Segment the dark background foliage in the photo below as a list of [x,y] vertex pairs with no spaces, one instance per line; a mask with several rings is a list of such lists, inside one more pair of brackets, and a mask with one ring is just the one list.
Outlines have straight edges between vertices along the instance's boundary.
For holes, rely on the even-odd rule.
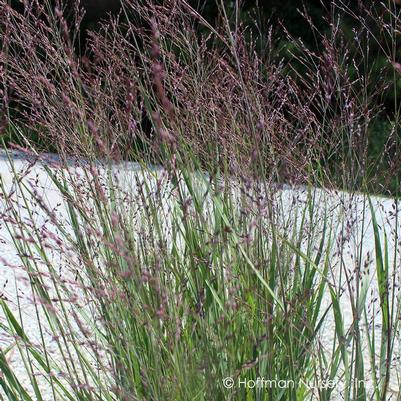
[[[203,0],[191,0],[187,2],[212,24],[219,23],[221,4],[224,4],[227,13],[233,22],[247,27],[248,38],[252,38],[260,44],[259,48],[262,53],[264,49],[263,42],[269,27],[274,27],[276,38],[279,38],[283,49],[291,45],[287,35],[301,40],[309,48],[313,50],[323,46],[315,32],[325,32],[328,28],[328,21],[331,11],[329,1],[320,0]],[[81,23],[80,38],[76,44],[77,52],[83,54],[85,51],[88,31],[97,29],[102,20],[121,12],[121,4],[119,0],[82,0],[81,5],[84,11],[84,15]],[[377,69],[377,79],[380,80],[381,67],[387,62],[378,53],[377,48],[371,48],[371,54]],[[363,3],[359,0],[343,0],[342,4],[357,14]],[[352,30],[357,28],[357,22],[348,16],[344,16],[345,30],[352,34]],[[394,99],[391,95],[384,99],[384,112],[390,113],[394,105]],[[24,3],[19,0],[9,0],[12,7],[24,13]],[[380,13],[380,2],[371,2],[373,8],[377,7],[377,13]],[[280,56],[288,57],[288,53],[283,52]],[[65,5],[67,19],[69,7]],[[395,5],[399,4],[398,0],[393,0]],[[315,29],[310,28],[312,23]],[[56,6],[57,1],[52,0]],[[160,4],[166,3],[160,0]]]
[[[190,0],[187,2],[212,24],[218,23],[222,2],[232,21],[247,27],[248,38],[252,38],[258,42],[260,51],[263,52],[264,46],[263,42],[269,27],[274,27],[276,37],[279,38],[283,49],[290,45],[288,35],[301,40],[309,49],[317,49],[323,45],[316,34],[317,31],[322,32],[328,29],[328,21],[331,11],[330,1],[321,0],[228,0]],[[81,24],[80,39],[76,44],[78,53],[84,53],[87,40],[87,31],[96,30],[103,19],[121,12],[121,4],[119,0],[82,0],[81,5],[84,10],[84,16]],[[377,48],[371,48],[371,55],[376,65],[378,81],[380,78],[381,68],[387,61],[378,55]],[[343,0],[343,4],[356,14],[363,4],[360,0]],[[345,16],[345,24],[344,29],[351,34],[353,29],[357,28],[357,23],[352,18]],[[385,106],[384,111],[388,113],[393,110],[394,99],[391,95],[383,100]],[[19,0],[10,0],[11,5],[22,13],[24,12],[24,4]],[[380,2],[371,2],[373,7],[377,7],[377,13],[380,13]],[[284,51],[283,57],[289,56]],[[239,12],[235,11],[239,5]],[[312,23],[315,29],[310,28]],[[394,4],[400,4],[397,0]],[[160,4],[166,3],[160,0]],[[66,10],[68,15],[68,4]]]

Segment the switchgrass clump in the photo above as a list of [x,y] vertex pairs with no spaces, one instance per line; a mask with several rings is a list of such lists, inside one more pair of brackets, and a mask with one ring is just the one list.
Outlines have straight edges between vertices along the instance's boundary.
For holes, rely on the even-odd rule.
[[[9,400],[301,400],[377,400],[398,399],[399,272],[399,199],[375,199],[363,194],[375,181],[373,161],[369,154],[369,126],[380,110],[379,91],[389,90],[389,81],[379,87],[369,80],[370,68],[364,40],[376,40],[370,24],[379,23],[392,46],[382,48],[394,69],[399,18],[392,4],[382,6],[385,18],[381,21],[369,8],[356,15],[341,2],[333,2],[330,29],[319,37],[325,45],[321,52],[314,52],[292,37],[292,63],[277,60],[274,32],[269,30],[267,58],[261,57],[245,39],[245,26],[233,25],[222,4],[220,26],[214,27],[183,1],[165,5],[124,1],[121,14],[104,23],[99,32],[90,32],[86,56],[75,54],[82,12],[76,5],[67,22],[63,5],[27,3],[23,15],[2,2],[2,76],[5,91],[20,102],[19,114],[7,103],[14,143],[7,143],[6,166],[0,180],[2,239],[9,252],[0,261],[7,274],[12,271],[16,291],[6,288],[0,301],[2,341],[0,356],[0,397]],[[386,145],[381,155],[383,163],[392,163],[392,179],[398,175],[398,108],[396,104]],[[359,22],[351,37],[341,30],[341,20],[345,15]],[[39,152],[51,144],[57,158]],[[399,85],[394,72],[393,91]],[[332,188],[349,189],[349,194]]]

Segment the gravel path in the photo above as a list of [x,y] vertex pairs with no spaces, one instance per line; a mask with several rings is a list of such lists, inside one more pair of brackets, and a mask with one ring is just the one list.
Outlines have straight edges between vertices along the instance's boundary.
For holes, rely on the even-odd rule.
[[[328,206],[332,219],[334,232],[341,233],[341,222],[349,223],[352,228],[343,242],[336,242],[333,248],[328,279],[337,288],[343,287],[344,292],[341,298],[341,307],[345,316],[344,326],[347,331],[353,320],[350,299],[353,289],[346,286],[347,276],[355,283],[356,277],[355,268],[358,251],[362,245],[362,261],[366,268],[361,274],[363,284],[367,289],[368,321],[373,323],[368,327],[361,327],[361,332],[364,338],[367,332],[376,333],[378,345],[381,325],[377,295],[377,285],[374,270],[374,240],[369,207],[362,195],[350,195],[345,193],[316,190],[316,202],[323,212],[323,205]],[[16,250],[4,223],[0,218],[0,296],[8,301],[15,313],[19,304],[25,329],[29,336],[39,342],[36,312],[29,287],[26,274],[23,270]],[[40,165],[35,165],[29,175],[29,179],[40,189],[47,204],[54,207],[59,216],[66,219],[66,212],[62,205],[62,197]],[[392,199],[380,198],[372,198],[383,240],[385,231],[389,241],[389,257],[391,262],[395,246],[391,234],[395,227],[395,204]],[[286,187],[279,193],[283,200],[283,213],[288,215],[289,205],[298,205],[305,201],[306,195],[305,191],[299,188],[293,189]],[[391,391],[396,400],[400,388],[398,377],[401,372],[401,349],[398,334],[394,346],[394,360],[392,372]],[[328,356],[331,352],[330,346],[334,336],[334,320],[331,313],[324,326],[319,339],[323,347],[327,347]],[[14,184],[5,153],[0,151],[0,175],[6,188],[10,190]],[[23,363],[17,352],[11,352],[8,357],[11,365],[15,368],[20,380],[28,385]],[[17,171],[22,171],[30,163],[24,155],[17,152],[13,154],[14,165]],[[127,178],[131,173],[136,174],[139,170],[139,166],[133,163],[120,167],[121,176]],[[13,342],[0,327],[0,346],[4,349]],[[0,217],[5,207],[0,188]],[[50,346],[54,342],[50,333],[43,333]],[[366,366],[370,367],[369,352],[364,352]],[[324,306],[329,306],[330,298],[328,292],[324,299]],[[57,156],[48,155],[47,160],[57,163]],[[363,212],[366,216],[365,228],[360,225]],[[63,264],[60,256],[54,253],[51,257]],[[37,207],[37,220],[45,219]],[[399,272],[395,271],[395,283],[399,283]],[[50,389],[48,389],[48,401],[53,399]],[[4,322],[4,314],[0,311],[0,322]],[[396,266],[401,267],[400,260],[396,260]],[[21,207],[21,213],[26,215],[26,211]],[[342,399],[341,394],[337,394],[337,399]],[[342,259],[338,256],[342,251]],[[160,168],[153,171],[161,172]],[[367,379],[367,386],[371,385]],[[44,381],[41,386],[46,386]],[[365,340],[365,351],[367,346]]]

